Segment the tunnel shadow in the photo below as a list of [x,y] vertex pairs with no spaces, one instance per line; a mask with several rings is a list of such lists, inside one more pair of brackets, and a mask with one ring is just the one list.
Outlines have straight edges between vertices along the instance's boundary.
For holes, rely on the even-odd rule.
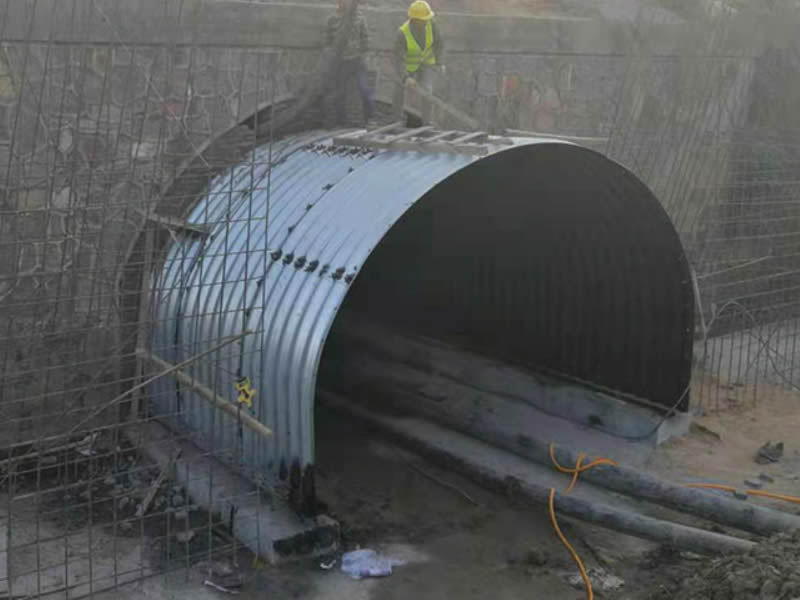
[[[589,150],[562,144],[543,144],[493,155],[459,172],[431,190],[402,217],[376,247],[352,286],[334,323],[322,356],[319,385],[348,394],[358,393],[358,384],[347,377],[347,356],[358,336],[364,344],[365,336],[351,333],[363,323],[375,323],[385,330],[408,336],[417,336],[523,368],[605,388],[665,410],[679,400],[690,379],[693,321],[693,300],[688,263],[672,223],[648,188],[618,165]],[[688,397],[677,408],[687,410]],[[374,352],[382,344],[370,344]],[[416,363],[424,369],[424,357]]]

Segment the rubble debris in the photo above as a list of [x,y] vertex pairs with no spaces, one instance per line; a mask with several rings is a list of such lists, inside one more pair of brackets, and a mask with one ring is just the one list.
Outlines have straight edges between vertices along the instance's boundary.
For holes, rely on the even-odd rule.
[[134,528],[132,523],[128,521],[123,521],[119,523],[117,528],[119,532],[124,534],[132,532]]
[[538,567],[545,566],[549,559],[548,555],[540,549],[536,548],[530,550],[526,553],[524,558],[524,562],[529,565]]
[[208,574],[213,577],[220,578],[226,578],[236,574],[236,567],[227,561],[216,561],[208,564]]
[[774,478],[764,473],[760,473],[758,477],[760,480],[766,483],[774,483]]
[[691,552],[680,552],[680,558],[684,560],[691,561],[701,561],[705,559],[702,555]]
[[759,448],[754,461],[759,464],[767,464],[779,462],[784,454],[784,446],[783,442],[778,442],[773,444],[769,441]]
[[334,555],[327,555],[329,556],[324,556],[320,558],[319,566],[323,570],[330,570],[338,563],[338,558]]
[[76,451],[81,455],[87,457],[92,456],[95,452],[93,447],[98,435],[98,432],[93,432],[84,437],[76,446]]
[[233,589],[229,589],[212,581],[207,579],[203,581],[203,585],[210,587],[218,591],[226,594],[237,595],[240,593],[238,590]]
[[[592,587],[596,591],[604,592],[617,590],[621,588],[625,585],[625,581],[619,577],[609,573],[601,567],[591,567],[586,571],[592,583]],[[580,573],[569,574],[567,580],[570,585],[576,588],[584,588],[584,583]]]
[[[169,468],[162,469],[159,473],[158,477],[152,482],[149,489],[142,502],[137,509],[136,516],[141,517],[149,511],[150,506],[159,490],[163,486],[172,470],[172,468],[176,460],[180,457],[181,451],[177,450],[171,458]],[[174,496],[173,499],[173,505],[177,506],[174,502]]]
[[187,543],[191,541],[195,536],[195,532],[192,530],[186,530],[188,531],[183,531],[176,533],[175,538],[180,543]]
[[760,482],[756,482],[748,480],[744,480],[743,482],[745,486],[749,488],[750,489],[755,489],[757,490],[762,488],[764,484]]
[[681,597],[687,600],[769,600],[788,599],[800,597],[800,571],[796,568],[800,561],[800,530],[795,532],[778,534],[760,543],[747,553],[707,559],[705,563],[697,566],[693,576],[684,581],[675,597]]
[[382,556],[375,551],[370,549],[360,549],[343,554],[342,559],[341,570],[352,578],[357,579],[372,577],[383,577],[391,575],[394,566],[399,566],[405,564],[405,561]]
[[690,430],[699,434],[706,435],[713,438],[717,440],[721,440],[722,436],[717,432],[703,425],[698,422],[692,422],[690,426]]
[[214,562],[203,563],[198,565],[207,577],[202,583],[221,592],[229,594],[238,594],[244,583],[243,579],[237,565],[231,563],[226,561],[212,561]]

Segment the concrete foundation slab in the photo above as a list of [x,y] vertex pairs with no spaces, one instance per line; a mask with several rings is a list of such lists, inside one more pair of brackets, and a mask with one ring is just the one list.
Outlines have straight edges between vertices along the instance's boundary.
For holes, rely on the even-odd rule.
[[[301,518],[291,510],[286,502],[264,498],[264,492],[217,460],[205,454],[189,441],[179,439],[165,426],[156,422],[146,424],[127,427],[127,435],[163,469],[174,468],[174,477],[187,491],[193,502],[230,523],[232,531],[238,540],[254,553],[274,564],[331,552],[337,548],[340,536],[338,522],[324,515],[311,518]],[[171,464],[179,448],[181,456]]]

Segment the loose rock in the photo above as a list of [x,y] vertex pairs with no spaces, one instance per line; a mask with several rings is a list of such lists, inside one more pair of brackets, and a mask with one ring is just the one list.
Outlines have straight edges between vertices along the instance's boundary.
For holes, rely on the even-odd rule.
[[694,575],[685,581],[676,597],[681,597],[687,600],[725,599],[748,600],[774,600],[800,597],[800,571],[796,568],[800,561],[800,532],[791,532],[774,536],[760,543],[750,553],[708,559],[703,563],[698,565]]
[[[617,590],[623,587],[625,583],[624,580],[608,572],[601,568],[597,567],[588,569],[587,573],[592,584],[593,589],[600,592],[613,591]],[[568,583],[574,587],[579,589],[585,585],[580,573],[576,573],[568,576]]]
[[195,536],[195,532],[191,530],[186,531],[178,532],[175,537],[178,542],[182,543],[186,543],[192,540]]
[[132,523],[125,521],[124,522],[120,522],[118,525],[118,530],[123,533],[129,533],[133,531],[133,527]]
[[534,548],[527,552],[524,558],[525,563],[532,566],[543,566],[547,564],[549,558],[545,552],[538,548]]
[[778,462],[780,461],[784,454],[784,446],[783,442],[778,442],[773,444],[769,441],[759,448],[754,461],[759,464],[766,464]]

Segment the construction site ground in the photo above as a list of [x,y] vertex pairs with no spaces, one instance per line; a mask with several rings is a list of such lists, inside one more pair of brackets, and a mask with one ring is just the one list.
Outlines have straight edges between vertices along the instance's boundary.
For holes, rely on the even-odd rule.
[[[574,563],[555,535],[546,508],[479,487],[468,480],[397,447],[367,426],[321,409],[318,415],[318,492],[329,514],[341,522],[344,549],[372,548],[407,563],[396,567],[391,577],[353,581],[336,567],[325,571],[317,558],[275,568],[257,564],[244,550],[217,559],[234,564],[244,578],[239,598],[308,598],[316,600],[344,600],[472,598],[532,598],[577,599],[585,597],[582,586],[568,581],[578,574]],[[644,466],[649,472],[682,483],[702,481],[746,487],[745,481],[755,482],[772,492],[800,495],[800,446],[795,433],[800,425],[795,393],[760,387],[757,404],[753,404],[752,387],[730,387],[724,398],[703,398],[706,413],[697,417],[689,437],[671,441],[654,451]],[[782,595],[764,596],[760,591],[766,583],[754,576],[739,583],[730,579],[744,566],[734,561],[730,564],[680,552],[561,517],[561,527],[589,568],[607,582],[609,589],[597,578],[596,596],[632,600],[684,596],[688,598],[718,598],[701,585],[709,577],[690,579],[694,573],[722,573],[721,578],[737,588],[736,598],[795,597]],[[118,591],[94,595],[99,598],[201,599],[225,596],[203,583],[207,576],[204,564],[195,564],[170,574],[147,578]],[[157,573],[163,568],[136,536],[113,539],[108,530],[98,529],[91,542],[120,550],[132,565],[142,556]],[[785,456],[775,464],[757,465],[753,459],[759,447],[767,441],[784,441]],[[776,545],[775,556],[797,557],[788,548],[800,548],[790,539]],[[800,506],[788,504],[781,508],[795,512]],[[98,570],[110,566],[94,565],[96,579]],[[780,565],[768,567],[780,574]],[[771,573],[758,565],[758,573]],[[702,398],[701,388],[694,397]]]

